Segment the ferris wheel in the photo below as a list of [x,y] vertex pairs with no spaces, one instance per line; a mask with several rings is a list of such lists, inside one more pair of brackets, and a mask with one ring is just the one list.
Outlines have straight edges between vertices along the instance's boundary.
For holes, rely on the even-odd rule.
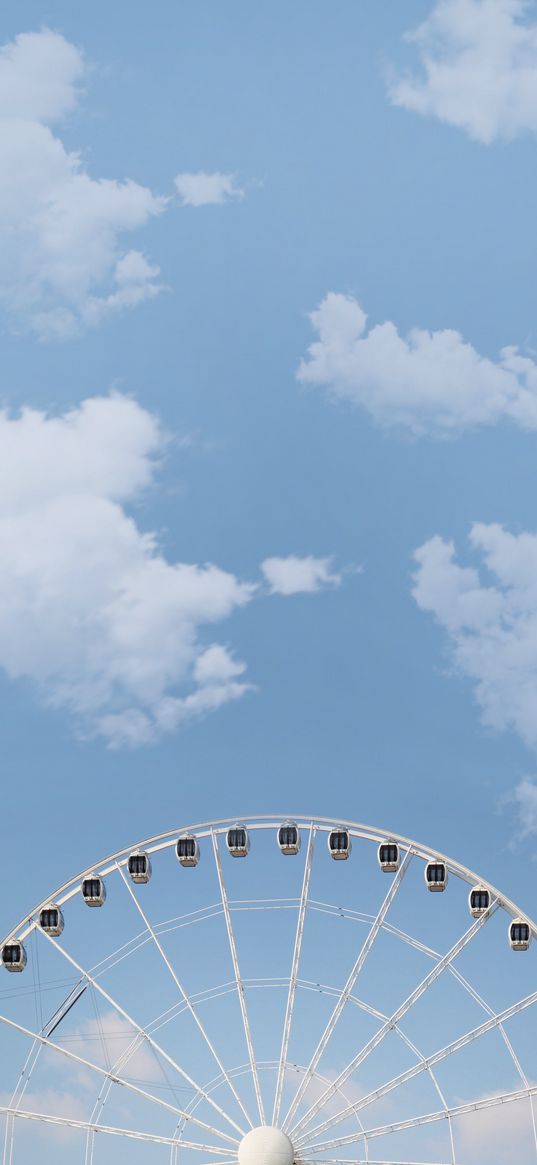
[[537,1163],[537,993],[535,924],[489,883],[446,856],[398,835],[353,823],[297,816],[220,821],[191,826],[148,839],[92,865],[37,905],[2,941],[0,955],[5,971],[0,986],[0,1101],[2,1165],[139,1165],[338,1165],[488,1165]]

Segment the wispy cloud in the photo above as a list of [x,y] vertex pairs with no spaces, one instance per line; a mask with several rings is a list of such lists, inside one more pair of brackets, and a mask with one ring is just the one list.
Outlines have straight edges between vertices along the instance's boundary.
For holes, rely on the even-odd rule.
[[321,558],[310,556],[299,557],[293,554],[286,557],[271,557],[264,560],[261,565],[261,570],[270,589],[270,593],[288,596],[303,593],[315,593],[328,587],[338,587],[342,580],[342,574],[333,571],[332,566],[333,559],[329,557]]
[[230,200],[241,200],[244,196],[245,190],[237,184],[236,175],[230,173],[197,171],[179,173],[175,178],[175,186],[183,205],[197,207],[214,204],[221,204]]
[[521,839],[526,839],[537,836],[537,780],[532,777],[525,777],[517,785],[509,796],[504,799],[503,805],[508,804],[515,809],[517,829],[513,839],[513,844]]

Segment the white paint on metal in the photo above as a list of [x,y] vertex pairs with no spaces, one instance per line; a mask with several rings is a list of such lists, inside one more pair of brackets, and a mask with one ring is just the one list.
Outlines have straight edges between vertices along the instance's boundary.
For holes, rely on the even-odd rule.
[[249,1131],[239,1145],[238,1156],[239,1165],[293,1165],[294,1156],[293,1147],[290,1140],[283,1131],[273,1126],[259,1126]]

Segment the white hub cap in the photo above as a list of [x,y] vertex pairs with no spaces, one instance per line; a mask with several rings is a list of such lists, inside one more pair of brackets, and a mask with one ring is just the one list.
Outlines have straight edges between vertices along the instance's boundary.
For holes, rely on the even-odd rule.
[[288,1137],[280,1129],[270,1126],[260,1126],[253,1129],[244,1136],[239,1146],[238,1155],[239,1165],[293,1165],[294,1155],[293,1147]]

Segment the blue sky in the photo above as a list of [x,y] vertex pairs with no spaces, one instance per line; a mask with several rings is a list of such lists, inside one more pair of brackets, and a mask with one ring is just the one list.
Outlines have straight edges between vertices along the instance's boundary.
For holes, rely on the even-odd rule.
[[[237,581],[259,585],[255,598],[234,601],[221,621],[196,623],[197,646],[187,679],[169,683],[165,694],[181,700],[193,690],[195,659],[214,642],[248,670],[227,680],[256,687],[216,710],[184,721],[145,746],[110,748],[94,723],[117,709],[117,692],[95,712],[78,714],[87,694],[87,663],[97,630],[79,633],[93,606],[76,608],[67,664],[46,630],[67,600],[81,597],[90,561],[100,552],[101,518],[76,508],[84,487],[65,473],[60,492],[72,518],[52,533],[70,543],[95,520],[87,561],[53,579],[61,598],[40,606],[56,545],[48,536],[32,572],[32,599],[17,589],[23,554],[10,582],[17,594],[2,630],[3,847],[9,868],[18,870],[4,907],[5,929],[47,888],[115,846],[185,821],[278,808],[368,820],[423,839],[482,871],[531,911],[535,876],[532,855],[533,787],[526,786],[521,828],[516,807],[502,804],[535,768],[534,740],[514,705],[504,724],[483,724],[472,666],[454,662],[453,649],[466,635],[457,605],[466,580],[445,572],[421,609],[412,596],[413,553],[435,537],[454,542],[456,563],[478,569],[482,587],[498,583],[469,537],[472,523],[501,524],[514,535],[535,533],[535,432],[532,373],[499,367],[501,348],[515,346],[534,363],[534,215],[535,128],[531,92],[509,98],[511,122],[493,110],[490,134],[437,106],[425,116],[395,103],[393,75],[419,71],[419,50],[402,36],[432,15],[432,0],[381,7],[373,3],[167,3],[81,7],[23,2],[2,21],[3,42],[48,28],[84,55],[78,77],[68,78],[51,131],[93,179],[132,180],[155,202],[137,229],[102,232],[105,274],[83,289],[99,225],[61,254],[62,273],[52,285],[26,225],[11,231],[17,200],[5,211],[10,263],[1,280],[5,449],[11,443],[20,408],[29,407],[57,417],[113,390],[129,399],[110,436],[110,464],[117,465],[127,423],[150,413],[167,433],[158,448],[138,450],[117,504],[142,533],[153,531],[164,563],[213,564]],[[442,366],[444,352],[400,375],[381,364],[339,367],[336,351],[333,377],[299,382],[295,373],[317,335],[308,317],[330,292],[356,299],[368,316],[368,329],[390,320],[403,338],[413,328],[457,331],[486,363]],[[272,594],[259,564],[288,556],[330,558],[340,582],[312,593]],[[215,205],[183,206],[173,179],[201,172],[233,175],[238,195]],[[503,706],[523,689],[527,718],[537,709],[537,662],[506,663],[493,697]],[[27,487],[39,501],[48,486],[56,449],[44,436],[44,469],[27,444],[19,465],[11,520]],[[449,426],[412,397],[413,376],[434,394],[437,374],[442,403],[457,394]],[[136,274],[110,285],[113,263],[134,249],[161,275]],[[122,311],[87,300],[125,288],[145,301]],[[41,523],[35,503],[19,535],[33,547]],[[512,3],[495,7],[529,27],[537,14]],[[402,423],[390,394],[392,384],[405,398]],[[28,137],[25,157],[47,168]],[[521,637],[535,608],[526,594]],[[137,660],[145,663],[155,649],[146,639]],[[519,578],[504,585],[517,606]],[[37,191],[42,172],[28,169],[30,187]],[[170,612],[171,633],[185,615]],[[56,53],[55,39],[35,51]],[[474,390],[481,402],[469,419]]]
[[[23,1],[2,19],[0,61],[0,651],[2,838],[7,879],[2,934],[54,887],[111,851],[189,822],[275,812],[304,821],[301,859],[281,860],[272,837],[255,839],[247,866],[224,857],[231,894],[286,892],[291,868],[300,895],[308,815],[363,821],[429,844],[479,872],[534,915],[537,819],[537,378],[535,186],[537,139],[537,4],[518,0],[349,0],[256,4],[241,0],[190,0],[81,5]],[[158,856],[145,901],[170,947],[180,963],[183,931],[175,915],[219,895],[206,838],[200,881]],[[510,955],[500,910],[483,941],[462,953],[461,965],[499,1009],[534,987],[533,962]],[[393,919],[442,952],[468,922],[465,890],[452,879],[446,896],[427,895],[417,860],[405,885],[422,898],[399,896]],[[375,914],[385,879],[373,864],[330,863],[322,837],[314,870],[315,894]],[[125,908],[118,872],[105,910],[87,912],[78,893],[66,909],[67,929],[87,960],[140,924]],[[514,1088],[512,1066],[483,1048],[477,1074],[470,1057],[445,1080],[454,1104],[489,1088]],[[447,977],[432,1003],[440,1044],[481,1019]],[[396,936],[385,933],[361,983],[368,1000],[395,995],[412,971],[401,957],[396,978],[383,957]],[[125,996],[149,1008],[160,991],[175,994],[160,965],[153,973],[144,947]],[[87,992],[66,1038],[91,1041],[111,1013]],[[306,926],[306,954],[321,953],[328,982],[335,921]],[[66,972],[52,948],[38,960],[33,935],[25,987]],[[262,933],[236,913],[252,978],[269,951]],[[493,1120],[467,1164],[503,1162]],[[519,1015],[511,1025],[532,1081],[531,1026]],[[6,975],[3,1001],[34,1024],[32,991],[17,997]],[[197,967],[213,982],[212,936],[200,927]],[[427,1003],[407,1030],[434,1051]],[[355,956],[357,917],[336,931],[349,964]],[[535,1161],[530,1123],[515,1146],[520,1162]],[[36,1093],[50,1087],[45,1056],[36,1071]],[[345,1027],[345,1041],[361,1038],[361,1015]],[[274,1035],[271,1013],[262,1010],[259,1031]],[[438,1157],[416,1134],[415,1154]]]

